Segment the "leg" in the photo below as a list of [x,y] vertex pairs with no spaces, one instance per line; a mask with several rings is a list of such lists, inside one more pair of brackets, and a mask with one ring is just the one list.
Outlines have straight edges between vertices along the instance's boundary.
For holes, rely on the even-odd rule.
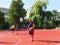
[[34,41],[34,35],[31,35],[31,41]]

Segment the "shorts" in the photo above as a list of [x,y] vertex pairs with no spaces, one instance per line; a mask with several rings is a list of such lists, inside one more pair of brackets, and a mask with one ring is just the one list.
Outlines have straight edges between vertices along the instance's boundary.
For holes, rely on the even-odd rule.
[[12,31],[14,31],[14,29],[9,29]]
[[34,30],[29,30],[29,34],[31,35],[34,35]]

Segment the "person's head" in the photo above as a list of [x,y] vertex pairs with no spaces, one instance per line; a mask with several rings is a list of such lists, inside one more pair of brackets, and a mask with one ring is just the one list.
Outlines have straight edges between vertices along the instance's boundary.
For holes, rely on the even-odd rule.
[[33,20],[29,19],[31,20],[28,21],[33,23]]

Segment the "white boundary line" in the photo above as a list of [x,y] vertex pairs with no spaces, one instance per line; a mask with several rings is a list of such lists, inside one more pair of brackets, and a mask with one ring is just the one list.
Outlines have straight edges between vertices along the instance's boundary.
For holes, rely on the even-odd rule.
[[21,39],[20,39],[14,44],[12,45],[16,45],[20,43],[21,43]]
[[60,45],[60,43],[56,44],[59,45]]

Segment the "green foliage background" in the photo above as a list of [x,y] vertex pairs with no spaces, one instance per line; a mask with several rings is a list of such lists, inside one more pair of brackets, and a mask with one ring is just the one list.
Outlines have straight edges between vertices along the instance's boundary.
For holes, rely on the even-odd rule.
[[[35,28],[38,29],[44,29],[42,28],[50,29],[58,27],[60,25],[60,21],[55,21],[55,17],[58,16],[60,16],[60,12],[55,11],[57,10],[50,11],[46,11],[48,3],[48,1],[46,1],[36,0],[35,4],[33,4],[29,11],[30,11],[28,16],[30,17],[26,19],[24,19],[26,16],[27,11],[23,8],[24,4],[22,1],[23,0],[12,0],[12,2],[9,9],[8,10],[8,15],[7,16],[9,17],[5,18],[4,15],[5,17],[4,11],[3,13],[0,9],[0,29],[9,29],[10,26],[14,24],[18,24],[20,26],[27,26],[28,24],[28,20],[31,19],[33,20],[35,24]],[[23,22],[19,22],[21,21],[18,19],[23,18]]]

